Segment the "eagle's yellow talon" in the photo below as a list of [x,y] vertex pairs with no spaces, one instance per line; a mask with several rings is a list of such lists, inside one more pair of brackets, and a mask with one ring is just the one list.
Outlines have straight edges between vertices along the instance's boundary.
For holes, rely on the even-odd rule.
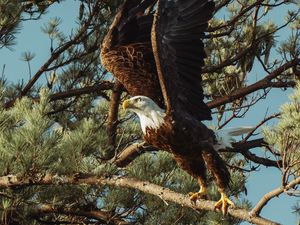
[[221,199],[216,203],[214,207],[216,208],[214,209],[220,209],[224,216],[225,214],[226,216],[229,206],[235,207],[235,206],[234,202],[230,200],[224,192],[221,192]]
[[204,200],[207,196],[207,192],[205,187],[204,186],[200,186],[200,188],[199,192],[194,193],[192,192],[189,193],[190,199],[190,200],[195,202],[197,199],[203,199],[204,197]]
[[198,193],[190,192],[187,194],[190,196],[190,200],[194,202],[198,199]]

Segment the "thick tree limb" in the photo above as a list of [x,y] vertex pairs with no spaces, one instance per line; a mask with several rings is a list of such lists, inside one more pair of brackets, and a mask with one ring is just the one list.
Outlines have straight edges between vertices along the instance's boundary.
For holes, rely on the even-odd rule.
[[270,86],[273,88],[284,88],[295,87],[296,83],[297,82],[291,81],[287,81],[285,82],[280,81],[276,82],[272,82],[272,84]]
[[300,58],[298,58],[284,64],[275,70],[264,78],[253,84],[236,90],[234,91],[230,94],[216,99],[209,102],[208,103],[209,108],[215,108],[217,107],[233,101],[237,99],[241,98],[249,94],[259,90],[267,88],[272,87],[272,80],[280,75],[285,71],[290,68],[300,63]]
[[102,223],[110,225],[128,225],[133,224],[128,222],[127,222],[113,214],[99,210],[82,210],[74,209],[66,207],[58,207],[51,204],[38,204],[40,205],[33,206],[29,206],[28,211],[29,216],[33,217],[34,218],[39,218],[48,214],[61,214],[70,216],[74,216],[85,217],[89,219],[94,219]]
[[142,154],[146,152],[154,151],[158,151],[158,149],[150,145],[145,142],[140,142],[142,143],[135,143],[131,145],[126,148],[118,155],[116,157],[113,161],[118,167],[125,167],[129,164],[136,158]]
[[284,187],[280,187],[264,195],[261,199],[252,210],[251,209],[250,215],[253,216],[259,215],[264,206],[272,199],[275,197],[277,197],[284,192],[295,187],[296,185],[300,184],[300,176],[299,176]]
[[260,157],[254,154],[247,150],[245,151],[241,151],[241,154],[247,159],[255,163],[269,167],[274,167],[279,168],[282,163],[282,161],[277,161],[271,160],[267,158]]
[[[114,176],[109,178],[101,177],[89,174],[82,174],[79,176],[57,176],[47,175],[37,181],[34,181],[30,179],[23,179],[16,177],[18,176],[11,175],[0,177],[0,189],[9,188],[19,188],[28,186],[41,185],[106,185],[130,188],[134,189],[139,190],[145,193],[157,196],[165,201],[170,201],[180,205],[186,207],[196,210],[215,211],[214,205],[217,202],[205,200],[201,200],[194,203],[190,200],[188,196],[170,190],[164,187],[145,181],[141,181],[131,178],[120,177]],[[234,208],[230,208],[227,214],[241,220],[246,221],[260,225],[278,225],[278,223],[269,220],[258,216],[254,216],[250,217],[250,215],[248,211],[244,209]]]
[[[109,110],[108,114],[108,118],[107,123],[108,121],[108,126],[107,130],[109,138],[108,143],[112,150],[114,149],[115,149],[116,142],[116,138],[118,122],[118,117],[119,107],[121,96],[123,90],[123,86],[120,82],[116,80],[115,84],[112,90],[112,94],[111,97]],[[114,155],[114,152],[112,151],[111,150],[109,158],[110,157],[111,159]]]
[[[275,167],[277,168],[281,166],[282,162],[260,157],[250,152],[249,149],[265,146],[266,144],[262,138],[259,139],[257,139],[245,142],[239,142],[233,143],[233,149],[226,150],[222,150],[222,152],[235,152],[240,153],[247,159],[259,164],[270,167]],[[160,150],[150,145],[145,142],[140,142],[142,143],[135,143],[129,146],[122,151],[113,161],[116,165],[120,167],[124,167],[131,163],[134,160],[139,156],[145,153],[146,152],[156,151]]]
[[253,140],[245,142],[242,141],[242,142],[233,143],[233,147],[232,151],[240,153],[247,159],[258,164],[263,165],[269,167],[277,167],[275,168],[281,167],[282,163],[282,161],[277,161],[266,158],[260,157],[249,151],[249,149],[265,146],[268,144],[262,138],[254,140]]

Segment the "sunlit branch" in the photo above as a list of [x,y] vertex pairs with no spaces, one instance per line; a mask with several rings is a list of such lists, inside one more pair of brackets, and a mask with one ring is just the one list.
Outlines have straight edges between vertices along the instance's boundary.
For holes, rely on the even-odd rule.
[[252,217],[253,216],[259,215],[264,206],[266,206],[269,201],[275,197],[277,197],[281,194],[293,188],[297,185],[300,184],[300,177],[297,177],[297,178],[293,180],[288,184],[286,186],[277,188],[270,192],[264,195],[261,199],[251,211],[250,213]]
[[247,86],[236,90],[234,91],[230,94],[226,96],[221,97],[211,101],[212,102],[208,102],[208,106],[211,108],[214,108],[224,104],[228,103],[252,93],[259,90],[268,88],[272,87],[273,82],[271,81],[274,79],[279,76],[285,71],[290,68],[300,63],[300,58],[298,58],[284,64],[276,69],[271,73],[262,79],[258,81],[253,84]]
[[[130,188],[136,189],[148,194],[154,195],[165,201],[170,201],[185,207],[191,208],[195,210],[215,211],[215,201],[201,200],[195,203],[191,201],[188,195],[184,195],[173,191],[167,188],[145,181],[137,180],[133,178],[129,178],[113,176],[108,178],[106,177],[101,177],[89,174],[81,174],[78,176],[57,176],[47,175],[37,181],[30,179],[18,178],[17,176],[11,175],[0,177],[0,189],[11,188],[19,188],[31,186],[42,185],[98,185],[105,185]],[[250,216],[249,212],[245,209],[233,208],[229,208],[228,213],[232,217],[260,225],[280,225],[277,223],[269,220],[258,216]]]

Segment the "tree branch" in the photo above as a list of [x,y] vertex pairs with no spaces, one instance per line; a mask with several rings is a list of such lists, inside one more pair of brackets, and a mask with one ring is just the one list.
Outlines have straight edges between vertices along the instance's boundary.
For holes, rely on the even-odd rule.
[[[240,153],[247,159],[258,164],[260,164],[269,167],[274,167],[278,168],[282,166],[282,162],[281,160],[275,161],[276,160],[271,160],[267,158],[260,157],[249,151],[249,149],[266,146],[267,144],[262,138],[258,139],[245,142],[243,141],[231,144],[233,145],[233,148],[231,152],[233,151],[236,152]],[[228,150],[223,150],[226,151]]]
[[290,68],[300,63],[300,58],[297,58],[284,64],[275,70],[264,78],[253,84],[236,90],[234,91],[230,94],[229,95],[218,98],[207,103],[210,109],[211,108],[215,108],[217,107],[233,101],[237,99],[241,98],[247,95],[256,91],[270,87],[272,87],[273,82],[271,82],[272,80],[280,75],[285,71]]
[[110,225],[128,225],[133,224],[123,220],[117,216],[108,212],[106,212],[99,210],[81,210],[69,208],[64,206],[65,207],[60,207],[50,204],[39,204],[35,206],[29,206],[28,211],[29,216],[33,217],[34,218],[40,218],[40,217],[45,215],[46,214],[59,214],[75,216],[85,217],[89,219],[93,219],[97,220],[102,223]]
[[50,101],[54,101],[68,98],[72,97],[76,97],[85,94],[98,93],[102,94],[100,93],[105,90],[111,90],[113,87],[114,85],[115,84],[109,81],[103,81],[99,84],[98,84],[91,86],[81,88],[77,89],[70,90],[63,92],[61,92],[50,95]]
[[203,68],[201,72],[204,73],[211,73],[222,69],[227,66],[231,65],[235,62],[241,58],[245,55],[253,51],[253,47],[251,46],[249,47],[244,49],[236,54],[234,57],[230,58],[227,59],[223,61],[219,64],[213,66],[205,67]]
[[[22,187],[38,185],[108,185],[113,186],[130,188],[139,190],[145,193],[157,196],[165,201],[170,201],[180,205],[186,207],[196,210],[215,211],[215,207],[214,206],[216,202],[212,201],[204,200],[200,200],[195,203],[190,200],[188,196],[173,191],[164,187],[145,181],[140,181],[133,178],[129,178],[113,176],[109,178],[101,177],[90,174],[82,174],[79,176],[58,176],[46,175],[41,179],[37,181],[33,181],[32,179],[18,178],[17,176],[11,175],[0,177],[0,189]],[[248,210],[237,208],[230,208],[227,214],[241,220],[246,221],[260,225],[280,225],[277,223],[269,220],[258,216],[254,216],[250,217]]]
[[250,215],[253,216],[259,215],[264,206],[269,202],[272,198],[277,197],[284,192],[295,187],[296,185],[300,184],[300,176],[299,176],[284,187],[280,187],[264,195],[261,199],[252,210],[251,209]]
[[[97,84],[92,86],[86,87],[70,90],[64,92],[60,92],[56,93],[50,95],[50,101],[54,101],[68,98],[75,97],[85,94],[98,93],[102,94],[102,91],[107,90],[111,90],[113,87],[114,85],[115,84],[109,81],[103,81],[99,84]],[[7,109],[13,106],[15,100],[11,100],[11,101],[6,102],[4,107]],[[38,97],[33,100],[38,101]]]
[[[242,10],[230,20],[225,22],[224,24],[219,25],[216,27],[210,27],[208,28],[208,32],[213,32],[217,30],[231,26],[234,26],[238,21],[241,18],[247,13],[251,11],[252,9],[261,4],[264,0],[259,0],[257,1],[245,8],[243,7],[241,8]],[[229,3],[225,1],[225,5]],[[222,7],[222,4],[221,5]]]
[[[236,152],[241,154],[246,158],[251,161],[265,166],[278,168],[282,165],[282,161],[278,161],[272,160],[266,158],[260,157],[250,152],[249,149],[265,146],[267,143],[261,138],[245,142],[242,141],[240,142],[233,143],[233,149],[229,149],[221,150],[221,152]],[[134,160],[139,156],[147,152],[155,151],[159,151],[160,150],[152,146],[145,142],[140,142],[142,143],[135,143],[127,147],[112,160],[118,167],[124,167],[131,163]]]
[[142,143],[135,143],[127,147],[118,155],[116,157],[113,161],[118,167],[125,167],[129,164],[136,158],[146,152],[154,151],[158,151],[158,149],[152,146],[145,142],[140,142]]
[[[118,123],[118,117],[119,107],[121,96],[123,90],[123,86],[120,82],[116,80],[113,88],[111,97],[109,110],[108,114],[108,118],[107,123],[108,121],[108,126],[107,130],[109,138],[108,143],[112,150],[116,149],[115,148],[116,142],[117,129]],[[115,152],[111,151],[110,154],[109,158],[112,158],[114,153]]]
[[86,32],[89,27],[91,22],[94,17],[98,12],[98,10],[94,9],[94,11],[93,11],[84,25],[75,37],[71,40],[67,42],[54,51],[51,56],[46,63],[42,66],[41,67],[31,79],[20,93],[20,97],[25,96],[31,88],[36,82],[46,69],[50,66],[53,61],[57,59],[60,55],[70,47],[73,45],[78,43],[88,36],[87,35]]

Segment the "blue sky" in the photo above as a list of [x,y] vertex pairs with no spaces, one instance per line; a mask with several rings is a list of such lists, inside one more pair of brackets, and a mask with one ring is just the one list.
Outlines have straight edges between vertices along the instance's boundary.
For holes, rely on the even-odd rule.
[[[33,52],[37,55],[31,62],[33,75],[39,68],[50,56],[49,41],[46,34],[41,31],[41,27],[51,18],[56,17],[60,17],[63,22],[60,27],[67,35],[76,25],[75,19],[78,13],[78,1],[65,1],[58,5],[51,7],[48,14],[42,17],[42,20],[26,22],[24,23],[20,33],[17,36],[17,45],[13,47],[13,51],[3,48],[0,52],[0,61],[1,71],[4,64],[5,66],[5,77],[11,82],[16,82],[23,78],[25,84],[29,77],[28,68],[27,63],[21,60],[21,53],[28,51]],[[247,186],[248,192],[247,198],[255,205],[264,194],[280,186],[281,184],[281,177],[279,171],[272,169],[268,169],[261,167],[259,172],[252,173],[248,180]],[[279,91],[272,91],[267,101],[261,101],[252,109],[248,113],[246,118],[236,120],[229,126],[240,126],[247,125],[254,126],[263,119],[267,110],[270,114],[273,112],[278,112],[278,108],[283,102],[287,101],[287,92],[283,93]],[[274,198],[264,209],[261,215],[265,217],[279,222],[285,225],[296,224],[298,221],[297,217],[291,213],[291,206],[296,202],[295,198],[283,195],[278,198]],[[283,24],[283,19],[286,9],[282,11],[276,11],[271,14],[270,20],[274,21],[279,24]],[[257,67],[253,71],[252,77],[260,77],[265,74],[261,68]],[[285,31],[280,32],[280,39],[282,40],[287,37]]]

